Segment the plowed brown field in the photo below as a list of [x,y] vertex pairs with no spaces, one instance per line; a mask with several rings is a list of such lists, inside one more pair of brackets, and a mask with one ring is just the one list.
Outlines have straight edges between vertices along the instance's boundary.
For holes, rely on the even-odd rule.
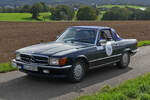
[[14,51],[17,49],[34,44],[36,44],[40,42],[42,40],[45,42],[55,40],[56,36],[57,35],[61,33],[66,28],[70,26],[79,25],[92,25],[105,26],[109,26],[115,28],[120,36],[124,38],[135,38],[139,40],[150,40],[150,21],[110,21],[105,21],[103,22],[0,22],[0,62],[7,62],[11,60],[14,55]]

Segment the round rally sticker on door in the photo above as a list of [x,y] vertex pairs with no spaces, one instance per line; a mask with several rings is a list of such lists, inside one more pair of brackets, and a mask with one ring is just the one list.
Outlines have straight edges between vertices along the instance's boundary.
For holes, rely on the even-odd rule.
[[105,47],[106,53],[108,56],[112,55],[113,50],[112,47],[111,42],[107,42]]

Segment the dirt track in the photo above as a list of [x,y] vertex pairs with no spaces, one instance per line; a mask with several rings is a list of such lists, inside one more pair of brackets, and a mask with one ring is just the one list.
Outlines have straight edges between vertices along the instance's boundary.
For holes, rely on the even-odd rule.
[[113,21],[109,22],[105,21],[106,22],[48,22],[50,23],[46,22],[29,22],[0,22],[0,62],[7,62],[13,57],[14,53],[15,50],[26,46],[39,43],[42,39],[45,42],[55,40],[56,36],[57,35],[64,31],[63,30],[69,26],[80,25],[90,25],[109,26],[115,28],[120,36],[124,38],[135,38],[139,40],[150,40],[150,21]]

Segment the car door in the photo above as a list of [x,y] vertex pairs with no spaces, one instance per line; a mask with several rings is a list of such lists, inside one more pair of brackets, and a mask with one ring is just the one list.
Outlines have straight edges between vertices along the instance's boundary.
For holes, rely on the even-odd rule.
[[96,43],[97,43],[95,47],[94,46],[94,50],[92,54],[91,56],[90,54],[90,58],[93,58],[89,61],[90,63],[91,68],[99,67],[100,66],[106,63],[104,58],[107,57],[105,49],[105,45],[99,45],[98,42],[99,41],[101,37],[100,38],[101,32],[102,31],[99,31],[97,36],[97,40]]
[[104,41],[106,38],[106,43],[98,45],[97,43],[96,50],[93,55],[94,56],[94,60],[92,60],[91,59],[90,64],[93,68],[96,67],[102,66],[110,63],[116,62],[120,59],[119,56],[120,58],[119,49],[119,45],[114,39],[113,34],[112,34],[110,29],[102,29],[104,30],[100,30],[99,35],[97,41],[99,41],[103,40],[102,35],[103,31],[105,33],[105,37]]
[[105,45],[104,44],[106,55],[105,59],[106,58],[105,60],[104,58],[105,62],[106,63],[110,63],[117,62],[120,58],[121,57],[120,50],[121,50],[119,44],[115,39],[111,31],[111,29],[105,29],[101,31],[104,31],[106,34],[107,40],[105,41],[107,41]]

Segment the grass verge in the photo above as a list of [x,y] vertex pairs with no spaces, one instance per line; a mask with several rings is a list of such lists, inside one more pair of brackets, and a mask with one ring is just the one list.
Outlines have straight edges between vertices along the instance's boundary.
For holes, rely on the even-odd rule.
[[138,47],[150,45],[150,40],[147,40],[143,41],[139,41],[138,43]]
[[99,93],[98,91],[96,94],[90,96],[86,96],[80,97],[74,100],[150,100],[150,73],[147,74],[143,75],[142,75],[134,79],[130,80],[127,81],[113,88],[109,87],[111,86],[106,86],[101,89]]
[[0,73],[2,73],[12,71],[17,70],[17,68],[15,68],[10,64],[12,63],[1,63],[0,66]]

